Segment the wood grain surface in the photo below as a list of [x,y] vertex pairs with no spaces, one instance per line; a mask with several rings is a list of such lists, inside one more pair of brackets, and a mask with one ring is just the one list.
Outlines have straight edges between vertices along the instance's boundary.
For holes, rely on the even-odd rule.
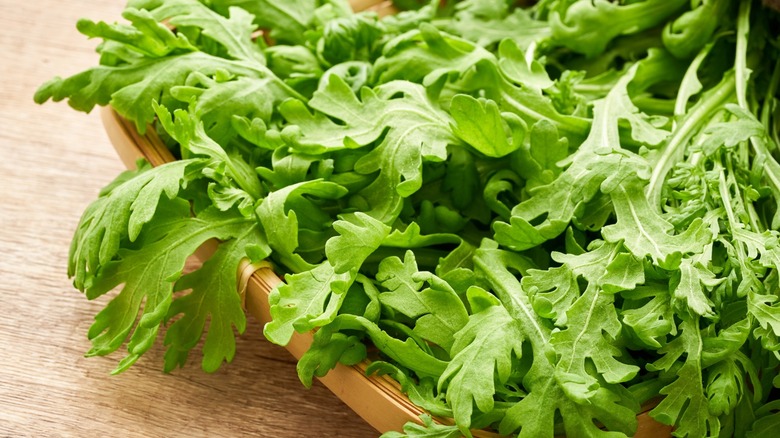
[[24,1],[0,0],[0,437],[38,436],[75,436],[168,437],[181,436],[338,437],[353,438],[379,435],[318,383],[310,390],[304,389],[296,377],[294,361],[288,352],[263,340],[259,323],[250,319],[246,335],[238,340],[236,360],[211,376],[200,370],[198,354],[193,354],[186,368],[166,375],[161,371],[163,349],[158,345],[127,372],[117,376],[108,375],[122,355],[87,359],[82,356],[90,347],[85,335],[95,313],[101,309],[108,296],[91,303],[73,288],[66,275],[66,259],[70,238],[82,211],[104,185],[123,169],[103,130],[97,111],[89,115],[75,112],[63,103],[36,106],[31,100],[36,87],[53,76],[73,74],[96,63],[95,44],[76,32],[75,23],[81,17],[113,21],[119,18],[124,3],[120,0],[32,0]]

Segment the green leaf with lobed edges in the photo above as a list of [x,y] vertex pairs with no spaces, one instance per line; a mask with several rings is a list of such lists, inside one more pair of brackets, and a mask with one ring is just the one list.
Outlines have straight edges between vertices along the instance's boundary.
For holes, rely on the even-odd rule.
[[[168,313],[173,297],[174,284],[182,274],[187,259],[207,240],[216,238],[226,240],[237,237],[253,224],[238,212],[225,213],[212,208],[205,210],[196,217],[190,217],[189,202],[179,199],[161,205],[152,221],[138,237],[139,249],[119,249],[116,258],[104,265],[86,288],[87,297],[93,299],[102,295],[119,285],[123,285],[121,290],[95,318],[95,322],[90,328],[88,336],[94,345],[87,355],[103,355],[113,352],[121,346],[129,335],[128,354],[120,363],[115,372],[124,371],[152,346],[160,326]],[[136,323],[142,302],[143,306],[140,320]]]
[[235,354],[235,338],[234,329],[241,335],[246,329],[246,319],[238,291],[238,275],[242,260],[247,259],[250,252],[259,260],[265,258],[271,252],[258,225],[254,224],[249,226],[233,239],[220,244],[216,252],[197,270],[186,275],[176,282],[175,287],[176,291],[191,289],[189,293],[175,299],[168,311],[166,320],[180,316],[168,327],[164,342],[167,347],[165,355],[165,370],[170,371],[177,366],[184,366],[190,350],[196,346],[205,331],[206,335],[203,350],[202,368],[208,372],[215,372],[223,362],[231,362]]
[[[468,322],[468,313],[459,296],[446,282],[430,273],[419,272],[413,253],[410,249],[405,255],[403,261],[396,257],[387,258],[380,263],[376,278],[388,291],[380,294],[379,298],[381,303],[415,320],[414,331],[421,337],[438,345],[449,353],[451,351],[455,334]],[[421,289],[426,281],[430,287]]]
[[648,366],[649,370],[653,371],[657,370],[670,371],[677,361],[682,360],[682,365],[676,372],[676,378],[669,384],[659,392],[666,397],[650,412],[650,416],[661,423],[676,426],[674,434],[681,437],[692,436],[709,436],[717,432],[720,427],[719,419],[710,411],[708,398],[705,392],[703,373],[701,363],[702,340],[698,327],[698,317],[693,319],[684,319],[680,326],[680,335],[658,351],[665,355]]
[[[359,99],[342,79],[334,75],[323,90],[316,92],[308,105],[319,112],[312,115],[300,101],[288,101],[279,110],[291,124],[282,131],[282,136],[295,150],[310,154],[320,154],[350,148],[362,148],[381,138],[380,143],[355,162],[355,171],[367,175],[379,171],[378,175],[359,195],[367,204],[366,213],[382,222],[391,223],[400,211],[402,199],[416,192],[422,186],[422,167],[424,162],[440,162],[447,158],[446,144],[458,142],[450,129],[451,119],[445,112],[435,106],[420,85],[399,81],[388,83],[374,89],[363,88]],[[341,120],[343,125],[335,124],[328,116]]]
[[172,26],[186,32],[186,28],[194,28],[199,30],[201,34],[217,42],[224,47],[227,53],[231,58],[265,65],[265,59],[259,47],[252,40],[252,34],[257,28],[253,21],[253,16],[244,9],[238,8],[230,8],[228,16],[223,16],[210,9],[202,2],[195,0],[129,0],[129,6],[146,10],[159,22],[166,20]]
[[88,281],[103,266],[113,259],[120,249],[123,240],[135,241],[144,227],[154,216],[163,198],[174,199],[183,185],[203,164],[197,160],[180,160],[163,166],[152,168],[145,162],[139,162],[138,170],[124,172],[112,183],[101,191],[101,196],[88,207],[84,213],[71,243],[68,266],[68,276],[75,276],[74,285],[83,291]]
[[626,4],[613,3],[606,0],[585,1],[570,2],[570,6],[561,8],[563,12],[555,11],[550,15],[550,26],[552,30],[552,40],[556,43],[591,57],[602,52],[615,37],[652,28],[662,23],[668,18],[684,7],[688,0],[648,0]]

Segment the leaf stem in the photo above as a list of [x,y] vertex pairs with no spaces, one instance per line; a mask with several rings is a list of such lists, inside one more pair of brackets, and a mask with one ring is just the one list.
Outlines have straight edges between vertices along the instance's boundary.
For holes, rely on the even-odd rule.
[[709,118],[723,107],[732,96],[735,88],[735,76],[732,72],[728,72],[720,83],[712,89],[694,106],[679,126],[673,132],[668,142],[657,159],[649,182],[646,189],[646,195],[650,204],[660,211],[662,189],[667,176],[676,163],[684,157],[686,146],[695,134],[703,125],[702,120]]

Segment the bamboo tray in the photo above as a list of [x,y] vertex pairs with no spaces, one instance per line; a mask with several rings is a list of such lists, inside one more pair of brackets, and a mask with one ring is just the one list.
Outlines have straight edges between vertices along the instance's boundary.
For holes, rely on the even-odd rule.
[[[351,367],[339,364],[324,377],[318,379],[357,414],[378,431],[402,430],[404,424],[410,421],[420,422],[419,416],[425,412],[410,402],[400,389],[400,385],[394,380],[386,376],[366,375],[365,371],[370,362],[367,360]],[[140,136],[133,123],[123,118],[108,106],[101,110],[102,121],[108,136],[120,158],[127,168],[134,168],[137,159],[144,158],[155,166],[176,160],[152,129],[148,129],[146,134]],[[245,262],[239,269],[238,274],[242,297],[247,312],[264,324],[271,320],[268,298],[270,292],[283,281],[268,264],[257,267]],[[637,438],[659,438],[670,437],[672,428],[654,421],[648,414],[653,405],[648,405],[638,416]],[[354,10],[375,10],[381,17],[395,12],[390,1],[363,0],[350,0]],[[309,348],[313,340],[312,333],[295,333],[286,348],[298,360]],[[473,436],[481,438],[497,438],[501,436],[491,431],[475,430]],[[452,424],[452,420],[433,418],[440,423]],[[206,259],[211,252],[207,249],[198,256]]]

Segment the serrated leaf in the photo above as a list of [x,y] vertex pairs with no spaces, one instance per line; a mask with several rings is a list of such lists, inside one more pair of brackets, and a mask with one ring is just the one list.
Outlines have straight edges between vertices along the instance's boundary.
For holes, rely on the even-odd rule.
[[[457,3],[459,10],[455,16],[455,20],[449,22],[445,21],[436,25],[450,33],[460,36],[474,42],[481,47],[488,47],[507,38],[511,38],[520,47],[524,49],[533,43],[549,37],[551,31],[547,22],[533,19],[528,10],[521,8],[516,8],[510,11],[505,10],[500,14],[485,14],[480,11],[476,11],[470,8],[463,8],[468,2]],[[470,3],[484,6],[485,2],[469,2]]]
[[294,252],[298,246],[298,215],[292,205],[297,202],[308,203],[304,195],[310,195],[325,199],[338,199],[346,194],[346,190],[339,185],[328,181],[312,180],[291,185],[272,192],[261,202],[256,211],[257,216],[267,236],[269,245],[290,269],[302,271],[310,269],[311,265]]
[[641,343],[650,348],[657,349],[666,343],[667,335],[676,335],[676,328],[670,296],[667,288],[656,285],[646,285],[648,295],[653,297],[641,306],[636,308],[626,309],[621,312],[621,318],[625,328],[631,331]]
[[591,2],[576,2],[553,12],[550,17],[550,24],[552,31],[552,37],[555,42],[590,57],[602,52],[610,41],[619,35],[633,33],[656,26],[673,14],[677,12],[686,4],[686,0],[650,0],[638,3],[622,4],[617,4],[604,0],[596,0]]
[[[452,349],[455,334],[468,322],[468,314],[461,300],[454,290],[445,282],[429,273],[419,273],[413,251],[407,251],[403,261],[396,257],[387,258],[380,263],[376,278],[388,291],[380,294],[379,299],[382,304],[390,307],[415,320],[414,331],[421,337],[438,345],[448,352]],[[421,290],[424,281],[429,283],[429,287]]]
[[389,226],[361,212],[342,216],[341,220],[334,222],[332,227],[339,234],[326,241],[325,252],[329,261],[334,267],[336,273],[342,273],[359,269],[365,259],[377,250],[391,230]]
[[[518,326],[526,342],[530,344],[534,359],[530,369],[523,378],[522,384],[528,395],[508,409],[499,427],[499,433],[507,435],[520,430],[520,437],[553,437],[557,414],[561,416],[566,432],[588,436],[632,434],[636,428],[636,403],[620,385],[610,385],[605,382],[588,394],[591,403],[581,404],[576,401],[582,399],[572,391],[566,392],[574,381],[568,373],[556,373],[554,346],[550,341],[552,334],[551,326],[533,312],[529,299],[510,269],[526,274],[525,262],[518,255],[492,248],[496,244],[483,243],[475,258],[476,267],[489,282],[512,318],[519,322]],[[595,426],[594,420],[599,421],[611,430],[621,432],[606,432]]]
[[[628,99],[626,88],[636,72],[635,65],[609,93],[607,97],[594,103],[593,126],[585,142],[561,164],[569,166],[549,184],[535,188],[531,197],[514,207],[509,222],[494,222],[495,239],[501,244],[515,250],[524,250],[538,245],[561,234],[568,226],[582,206],[593,199],[599,192],[611,193],[626,180],[641,181],[648,178],[650,173],[649,164],[642,158],[620,147],[618,120],[624,118],[632,118],[630,108],[635,109]],[[628,201],[642,202],[639,198]]]
[[[235,184],[248,195],[252,202],[264,195],[258,176],[239,154],[230,154],[220,145],[206,133],[203,123],[196,114],[180,109],[175,110],[173,114],[164,106],[153,101],[152,105],[160,123],[169,135],[179,142],[184,158],[190,158],[196,156],[204,156],[209,158],[208,167],[203,174],[231,189]],[[223,180],[219,174],[223,174],[230,180]]]
[[216,252],[197,270],[182,277],[175,285],[176,290],[192,289],[189,293],[174,300],[166,316],[166,320],[181,315],[167,330],[164,343],[168,346],[165,356],[165,370],[170,371],[177,366],[184,366],[189,351],[194,348],[205,332],[206,334],[203,350],[202,368],[207,372],[214,372],[220,367],[223,361],[230,363],[235,355],[235,340],[234,327],[238,334],[242,334],[246,327],[246,320],[238,289],[238,272],[241,261],[248,256],[248,247],[253,247],[253,257],[265,258],[271,251],[257,225],[248,226],[241,234],[229,241],[221,243]]
[[[152,346],[160,326],[167,314],[172,301],[173,285],[181,275],[186,261],[202,243],[210,239],[217,238],[225,240],[238,236],[252,225],[239,213],[227,214],[211,209],[206,210],[197,217],[190,217],[189,203],[181,199],[164,204],[164,209],[158,211],[153,222],[139,237],[140,250],[119,249],[117,258],[104,265],[86,289],[88,298],[93,299],[123,283],[122,289],[96,317],[88,335],[94,345],[88,355],[105,355],[119,348],[132,330],[127,355],[114,372],[124,371]],[[140,320],[135,323],[142,303],[143,311]]]
[[101,38],[119,43],[118,47],[122,47],[149,57],[163,57],[175,52],[184,53],[197,50],[187,39],[184,35],[176,35],[170,28],[159,22],[147,11],[128,7],[121,15],[133,25],[115,24],[110,24],[103,22],[96,23],[86,19],[79,20],[77,27],[81,33],[91,38]]
[[672,292],[673,303],[678,300],[690,311],[695,315],[709,317],[714,315],[712,309],[713,303],[707,298],[705,286],[710,289],[725,281],[725,279],[717,279],[713,273],[698,263],[695,264],[691,259],[685,258],[679,266],[680,274],[679,282]]
[[730,413],[735,407],[739,399],[743,396],[744,386],[744,375],[734,360],[724,360],[714,365],[707,370],[707,382],[706,386],[707,396],[709,400],[709,408],[713,415],[719,416]]
[[504,157],[521,147],[525,134],[526,127],[524,122],[513,114],[502,115],[494,101],[490,100],[479,100],[467,95],[457,95],[452,99],[450,111],[455,123],[453,127],[455,134],[478,151],[490,157]]
[[429,378],[438,379],[446,367],[447,363],[431,355],[420,347],[413,339],[409,338],[403,341],[390,335],[374,323],[363,317],[349,314],[340,314],[332,322],[318,330],[325,332],[324,337],[329,333],[338,333],[345,330],[356,330],[364,332],[371,340],[385,355],[405,368],[414,369],[415,374],[420,378]]
[[452,416],[452,411],[445,402],[442,394],[436,395],[436,385],[433,379],[428,378],[424,378],[417,382],[411,378],[408,374],[399,368],[389,363],[381,361],[372,361],[366,369],[366,375],[376,374],[380,376],[385,375],[391,375],[396,381],[400,383],[402,392],[407,395],[412,402],[421,407],[431,414],[439,416]]
[[151,102],[155,100],[164,101],[170,98],[170,89],[174,86],[183,84],[193,70],[211,76],[221,69],[239,76],[257,76],[263,74],[258,68],[240,62],[216,57],[200,52],[191,52],[185,54],[156,59],[143,59],[136,63],[117,66],[98,66],[65,79],[55,78],[44,84],[36,91],[35,102],[42,103],[50,99],[58,101],[68,98],[68,104],[77,110],[88,112],[96,105],[104,106],[109,104],[122,116],[134,122],[139,133],[144,134],[149,124],[154,120],[155,113]]
[[630,290],[645,282],[644,267],[641,261],[631,254],[626,252],[621,245],[604,242],[593,241],[588,252],[576,255],[566,254],[555,252],[551,254],[553,260],[568,266],[575,275],[582,276],[591,284],[598,286],[608,293],[614,293],[624,290]]
[[[568,375],[576,375],[580,380],[576,386],[592,386],[593,391],[599,387],[596,379],[587,372],[586,361],[592,361],[601,377],[609,383],[621,383],[631,379],[640,371],[637,366],[625,364],[617,359],[625,353],[615,346],[622,327],[617,317],[614,305],[614,296],[601,290],[596,286],[591,284],[585,291],[572,305],[567,311],[566,325],[564,329],[553,334],[551,340],[560,359],[557,364],[557,370]],[[584,401],[593,396],[589,391],[585,395]]]
[[[217,143],[226,147],[237,136],[234,119],[251,121],[254,125],[261,123],[264,129],[266,123],[270,123],[275,108],[284,100],[298,97],[282,86],[275,77],[256,78],[252,77],[238,77],[232,80],[220,82],[196,72],[187,77],[186,85],[173,86],[170,91],[174,98],[184,103],[195,101],[190,111],[203,123],[205,133]],[[266,145],[267,141],[258,141]],[[246,131],[243,136],[249,136]]]
[[332,322],[350,286],[354,282],[356,273],[346,272],[338,275],[331,264],[325,262],[310,270],[286,276],[284,283],[273,290],[269,297],[272,320],[265,325],[264,334],[270,341],[280,345],[286,345],[295,331],[305,332]]
[[494,406],[495,384],[503,385],[508,381],[512,368],[512,362],[522,356],[522,348],[525,337],[519,322],[510,316],[502,305],[495,305],[470,316],[468,322],[455,336],[452,351],[453,357],[440,379],[438,385],[439,390],[446,388],[447,401],[452,408],[454,417],[461,430],[469,429],[474,405],[482,412],[490,412]]
[[314,377],[323,377],[339,363],[349,366],[355,365],[366,358],[366,347],[360,338],[339,333],[329,333],[325,330],[319,330],[314,335],[314,340],[311,346],[299,360],[296,368],[300,380],[307,388],[311,387]]
[[741,142],[747,141],[752,137],[762,137],[766,135],[766,129],[764,125],[756,119],[754,115],[733,104],[727,104],[726,109],[735,116],[733,120],[729,120],[724,122],[713,124],[703,132],[708,135],[701,145],[702,151],[707,155],[711,155],[721,148],[732,148]]
[[[458,142],[450,130],[450,118],[446,113],[434,106],[422,87],[406,82],[394,82],[382,85],[373,90],[363,87],[360,100],[342,79],[334,75],[323,90],[317,91],[308,106],[320,111],[313,116],[300,102],[288,101],[279,109],[291,125],[282,130],[282,137],[296,149],[305,153],[317,154],[349,148],[364,147],[383,136],[380,143],[355,163],[355,171],[366,175],[379,172],[373,182],[359,193],[368,205],[367,214],[386,223],[392,222],[400,211],[402,198],[410,196],[422,186],[422,163],[443,161],[447,157],[446,144]],[[326,116],[333,117],[343,121],[343,125],[336,124]]]
[[504,39],[499,45],[498,51],[499,57],[499,66],[502,72],[506,77],[515,82],[539,91],[551,87],[553,83],[542,64],[535,60],[528,61],[523,51],[513,39]]
[[580,292],[576,276],[566,264],[562,266],[545,270],[530,270],[527,275],[522,278],[521,285],[528,294],[535,312],[545,318],[552,319],[557,325],[566,323],[566,311],[577,298]]
[[568,156],[568,142],[565,137],[561,139],[554,124],[543,119],[531,126],[529,142],[522,145],[519,152],[514,156],[513,168],[526,180],[525,189],[530,192],[537,187],[552,183],[558,177],[563,170],[557,165]]
[[436,422],[427,413],[420,416],[423,424],[418,424],[414,422],[409,422],[404,425],[403,433],[392,431],[384,433],[380,438],[458,438],[462,436],[461,431],[455,426],[442,425]]
[[700,253],[713,239],[711,231],[698,218],[693,221],[683,233],[673,234],[674,226],[668,222],[653,209],[644,195],[643,186],[633,183],[620,185],[610,193],[617,218],[616,224],[602,228],[602,236],[609,242],[622,242],[636,257],[643,258],[649,255],[657,265],[670,269],[675,269],[680,265],[683,255]]
[[92,277],[103,266],[115,257],[120,248],[121,241],[127,239],[134,241],[148,222],[153,218],[163,197],[170,200],[176,197],[184,181],[188,167],[197,165],[197,160],[182,160],[152,169],[146,162],[140,163],[138,170],[125,172],[113,183],[102,192],[100,197],[87,208],[82,217],[71,244],[68,267],[68,276],[75,276],[74,285],[79,289],[84,290],[88,278]]
[[257,27],[253,22],[253,16],[243,8],[230,8],[228,18],[218,14],[197,0],[131,0],[128,5],[149,11],[152,16],[159,21],[168,20],[171,26],[180,28],[193,27],[199,29],[203,34],[224,46],[228,54],[234,59],[243,60],[264,65],[265,59],[258,46],[252,42],[252,33]]
[[709,408],[709,403],[705,392],[701,364],[702,339],[698,329],[698,318],[694,319],[684,319],[680,326],[680,336],[658,351],[666,355],[651,365],[650,370],[670,370],[673,364],[686,354],[673,382],[664,387],[660,392],[665,398],[650,413],[651,417],[664,424],[676,426],[674,435],[681,437],[708,436],[717,433],[720,427],[720,423],[718,417],[712,414]]
[[270,35],[274,40],[301,44],[305,42],[304,34],[312,22],[317,6],[322,2],[315,0],[288,0],[284,2],[279,2],[267,0],[212,0],[211,4],[213,8],[223,14],[227,14],[230,10],[240,8],[254,15],[254,20],[257,27],[271,30]]

